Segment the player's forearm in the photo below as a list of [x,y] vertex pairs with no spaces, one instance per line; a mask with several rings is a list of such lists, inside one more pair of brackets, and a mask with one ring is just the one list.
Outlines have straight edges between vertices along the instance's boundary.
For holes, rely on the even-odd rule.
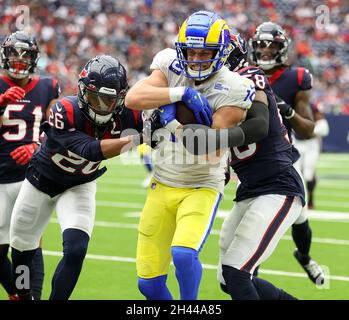
[[[127,96],[126,94],[125,104],[128,108],[137,110],[152,109],[171,103],[177,101],[181,100],[181,95],[183,95],[184,89],[178,89],[182,91],[178,94],[176,91],[177,88],[159,87],[154,86],[144,83],[138,83],[128,91]],[[171,97],[171,92],[175,92],[174,96]]]
[[142,140],[140,135],[131,135],[117,139],[109,139],[101,140],[100,143],[101,151],[103,155],[106,159],[114,157],[119,155],[142,143]]
[[312,120],[306,119],[299,115],[300,114],[295,113],[294,117],[290,119],[289,120],[291,125],[295,132],[303,138],[305,139],[309,139],[313,137],[314,128],[315,124]]
[[211,153],[217,150],[245,145],[263,140],[268,135],[269,123],[269,113],[268,106],[262,102],[254,100],[253,105],[247,114],[247,118],[243,123],[236,127],[232,127],[223,129],[212,129],[208,127],[196,124],[186,125],[183,128],[182,140],[184,145],[189,152],[197,155]]

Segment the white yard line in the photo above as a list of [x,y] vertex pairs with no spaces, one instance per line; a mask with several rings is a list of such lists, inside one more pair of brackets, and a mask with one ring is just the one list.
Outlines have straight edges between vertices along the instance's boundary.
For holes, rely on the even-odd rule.
[[[135,263],[137,259],[129,257],[111,256],[102,255],[86,254],[86,259],[94,260],[109,261],[120,262]],[[278,270],[260,269],[259,272],[261,274],[265,274],[281,276],[296,277],[303,278],[307,278],[307,274],[303,273],[290,272]],[[330,280],[342,281],[349,282],[349,277],[345,276],[330,275],[328,278]],[[62,256],[62,252],[57,251],[43,250],[43,254],[49,256]],[[202,264],[203,268],[209,270],[217,270],[217,266],[209,264]]]
[[[337,222],[340,221],[345,222],[349,221],[349,213],[341,212],[329,211],[325,211],[309,210],[309,217],[311,220],[322,221],[322,220],[329,221],[333,221]],[[123,208],[138,209],[142,209],[145,203],[137,202],[129,202],[107,201],[96,201],[96,205],[100,207],[110,207]],[[229,212],[229,210],[218,210],[217,215],[218,218],[224,218]],[[133,217],[138,217],[133,214]],[[127,213],[124,214],[127,216]],[[348,206],[349,208],[349,203]]]
[[[94,225],[97,227],[113,228],[120,229],[136,229],[138,228],[138,224],[132,223],[123,223],[104,221],[96,220]],[[349,246],[349,240],[340,239],[324,238],[313,237],[312,240],[313,243],[329,244],[336,245],[342,245]],[[293,241],[291,236],[289,236],[285,235],[282,239],[282,240]],[[212,235],[219,235],[219,230],[212,229],[211,232]],[[50,223],[59,224],[58,219],[54,218],[52,218]]]

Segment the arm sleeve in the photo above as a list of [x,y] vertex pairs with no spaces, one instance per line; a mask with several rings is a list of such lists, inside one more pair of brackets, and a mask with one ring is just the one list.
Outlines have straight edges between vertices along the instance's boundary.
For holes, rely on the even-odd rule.
[[82,157],[90,161],[100,161],[105,160],[101,148],[100,141],[93,138],[87,135],[82,132],[76,130],[72,131],[66,130],[61,130],[50,128],[48,135],[49,138],[54,140],[58,143],[65,148]]
[[298,75],[298,81],[299,89],[302,90],[308,90],[312,89],[313,85],[313,81],[312,76],[308,69],[303,68],[299,68],[297,69]]
[[194,124],[184,125],[180,137],[186,149],[191,153],[197,155],[207,154],[215,151],[221,149],[238,146],[247,145],[251,143],[260,141],[267,136],[269,127],[269,112],[268,108],[263,102],[255,101],[247,114],[247,119],[240,125],[234,128],[222,129],[212,129],[206,126]]
[[216,94],[215,111],[222,107],[227,106],[233,106],[248,110],[251,106],[255,93],[255,85],[251,80],[236,73],[230,72],[224,82],[219,84],[215,83],[213,90]]
[[150,66],[151,71],[155,70],[159,70],[163,72],[167,79],[168,79],[170,70],[175,72],[175,73],[179,74],[182,72],[180,71],[178,61],[174,58],[176,58],[175,52],[173,49],[167,48],[166,49],[159,51],[154,57],[152,62]]
[[106,159],[103,155],[101,150],[100,141],[95,139],[80,131],[76,130],[76,129],[69,120],[67,113],[63,105],[58,101],[51,109],[49,121],[49,128],[46,127],[46,132],[49,138],[52,139],[61,146],[90,161],[100,161]]
[[254,101],[251,108],[248,110],[246,119],[243,123],[238,126],[244,131],[245,137],[244,145],[246,145],[260,141],[268,135],[269,127],[269,111],[268,107],[263,103],[258,101]]
[[53,79],[53,99],[57,99],[60,95],[61,93],[61,89],[59,84],[57,80],[55,79]]

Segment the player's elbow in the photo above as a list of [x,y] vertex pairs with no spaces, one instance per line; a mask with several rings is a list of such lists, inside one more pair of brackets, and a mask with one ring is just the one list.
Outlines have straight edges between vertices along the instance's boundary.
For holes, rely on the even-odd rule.
[[139,100],[136,95],[127,94],[125,98],[125,106],[130,109],[137,109],[137,106],[139,109]]
[[314,127],[315,127],[313,123],[311,124],[310,124],[306,127],[302,129],[304,130],[299,130],[299,132],[295,132],[299,135],[304,139],[310,139],[314,137]]
[[125,98],[125,106],[130,109],[139,110],[143,110],[145,105],[144,102],[144,98],[143,100],[142,95],[137,92],[137,91],[130,89]]

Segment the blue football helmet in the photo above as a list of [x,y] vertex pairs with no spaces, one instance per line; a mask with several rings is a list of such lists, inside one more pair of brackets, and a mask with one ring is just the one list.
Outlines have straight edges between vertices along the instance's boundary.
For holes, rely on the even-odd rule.
[[[216,13],[208,11],[198,11],[185,20],[180,28],[178,40],[175,44],[177,53],[177,57],[183,74],[187,77],[202,80],[206,79],[220,70],[225,63],[228,56],[231,50],[230,37],[230,31],[226,22]],[[194,61],[188,59],[187,51],[189,48],[196,49],[208,49],[216,51],[210,60],[200,60]],[[199,64],[200,66],[199,70],[194,70],[190,68],[189,64]],[[210,67],[207,69],[202,68],[202,64],[206,64],[210,61]]]
[[117,59],[107,55],[101,55],[89,60],[80,73],[78,83],[78,89],[79,106],[90,121],[97,125],[105,125],[109,123],[114,115],[120,115],[124,107],[124,102],[128,87],[126,71],[122,64]]

